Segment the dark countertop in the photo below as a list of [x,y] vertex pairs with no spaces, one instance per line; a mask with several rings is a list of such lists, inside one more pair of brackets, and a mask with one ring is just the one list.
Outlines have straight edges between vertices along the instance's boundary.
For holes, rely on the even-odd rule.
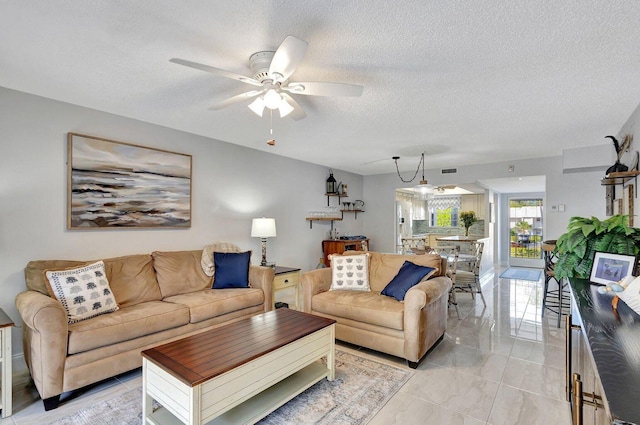
[[621,301],[618,304],[617,316],[614,312],[611,303],[613,296],[598,294],[597,287],[582,279],[571,279],[571,289],[575,304],[574,308],[579,312],[583,336],[587,338],[598,375],[601,381],[604,392],[603,398],[608,402],[610,412],[615,423],[640,424],[640,316]]

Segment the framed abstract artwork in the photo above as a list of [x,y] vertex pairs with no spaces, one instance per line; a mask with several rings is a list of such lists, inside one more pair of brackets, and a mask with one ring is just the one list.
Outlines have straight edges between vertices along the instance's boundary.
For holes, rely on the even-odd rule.
[[191,228],[191,183],[192,155],[178,153],[74,133],[68,133],[67,182],[67,229],[72,230],[84,230],[130,228]]

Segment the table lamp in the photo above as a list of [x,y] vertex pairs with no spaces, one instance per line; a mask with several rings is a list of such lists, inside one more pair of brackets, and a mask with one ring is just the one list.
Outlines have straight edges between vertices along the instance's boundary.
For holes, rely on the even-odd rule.
[[272,237],[276,237],[276,224],[274,218],[254,218],[252,221],[251,237],[257,237],[261,238],[262,255],[261,266],[267,266],[269,265],[266,260],[266,246],[267,238]]

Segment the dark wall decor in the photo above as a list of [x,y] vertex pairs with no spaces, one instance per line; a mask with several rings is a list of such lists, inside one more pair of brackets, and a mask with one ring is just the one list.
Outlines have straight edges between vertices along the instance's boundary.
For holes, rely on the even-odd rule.
[[67,228],[71,230],[129,228],[189,228],[191,224],[191,183],[192,155],[177,153],[68,132],[68,162]]

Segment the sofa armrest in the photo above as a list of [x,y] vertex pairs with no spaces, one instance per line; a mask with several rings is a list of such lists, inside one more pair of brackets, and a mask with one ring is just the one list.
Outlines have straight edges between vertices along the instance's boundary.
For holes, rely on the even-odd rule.
[[412,362],[417,362],[431,344],[429,342],[434,341],[442,335],[446,327],[448,295],[453,282],[448,277],[440,276],[419,283],[406,292],[404,304],[405,357]]
[[264,311],[267,312],[272,310],[273,306],[273,283],[275,275],[275,270],[270,267],[250,265],[249,274],[249,283],[252,288],[258,288],[263,290],[264,294]]
[[330,289],[332,277],[331,268],[323,268],[310,271],[303,274],[301,280],[302,290],[303,294],[302,305],[303,312],[311,313],[311,305],[313,296],[319,293],[328,291]]
[[18,294],[15,300],[16,307],[21,316],[24,325],[22,331],[24,356],[39,394],[44,399],[59,395],[63,392],[63,376],[67,352],[68,330],[68,320],[66,311],[60,303],[55,299],[36,291],[27,290]]

